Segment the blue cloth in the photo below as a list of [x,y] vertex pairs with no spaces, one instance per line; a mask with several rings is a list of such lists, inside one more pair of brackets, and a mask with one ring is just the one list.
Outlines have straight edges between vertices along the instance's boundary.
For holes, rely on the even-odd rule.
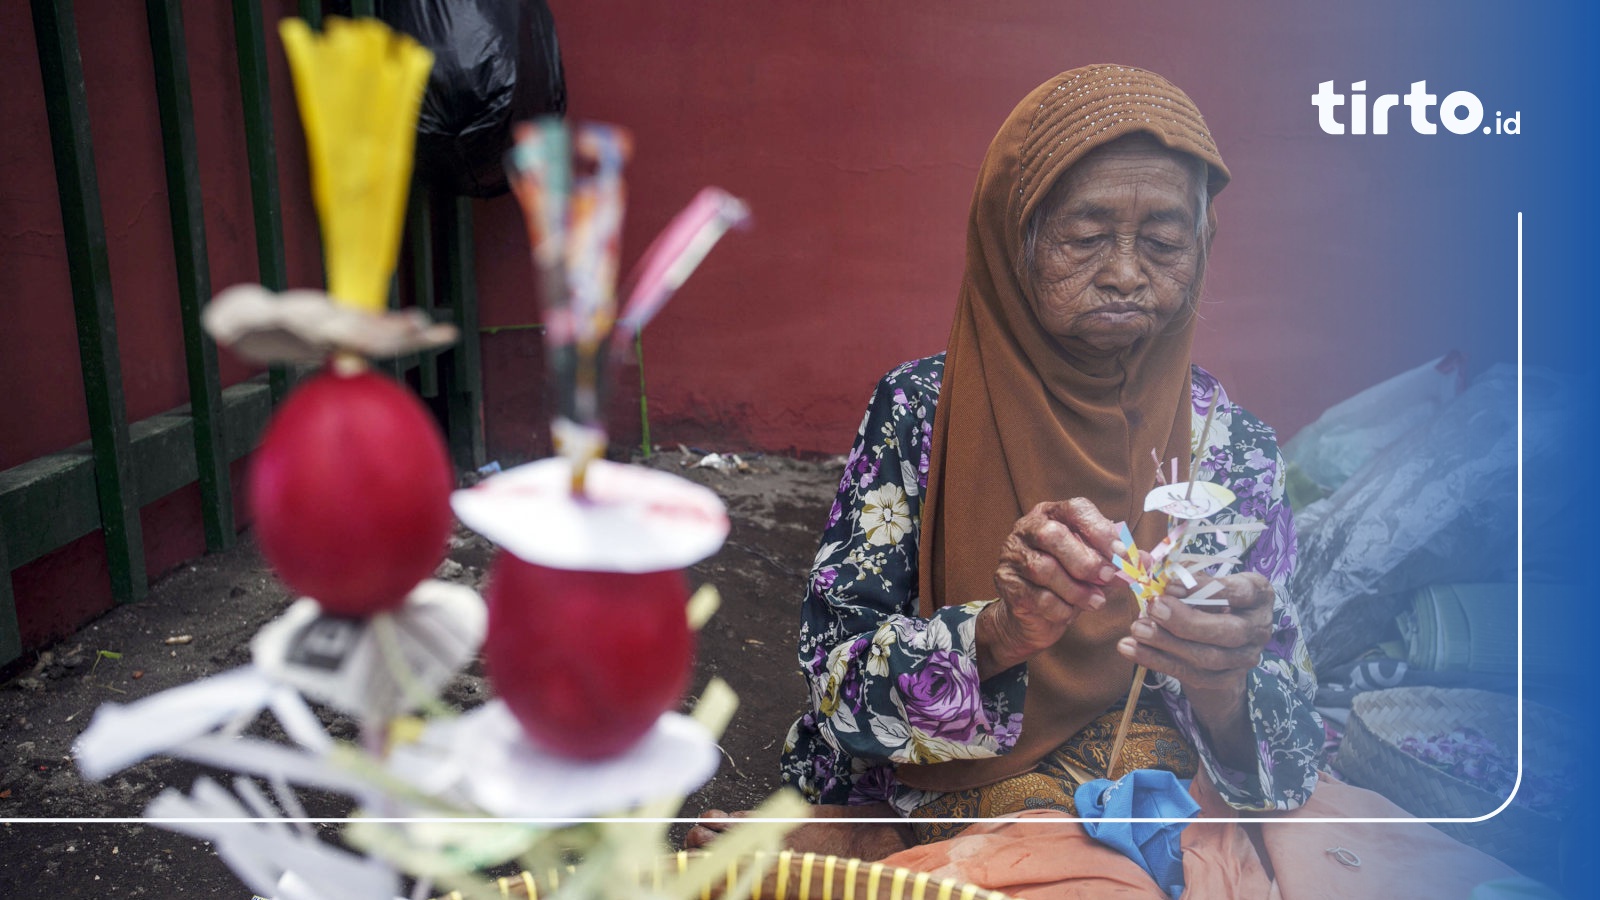
[[1080,785],[1073,795],[1087,835],[1122,853],[1144,868],[1169,896],[1179,898],[1184,887],[1180,838],[1187,821],[1139,823],[1093,821],[1104,818],[1153,818],[1180,820],[1192,818],[1201,809],[1188,792],[1188,781],[1179,780],[1172,772],[1138,768],[1117,781],[1099,779]]

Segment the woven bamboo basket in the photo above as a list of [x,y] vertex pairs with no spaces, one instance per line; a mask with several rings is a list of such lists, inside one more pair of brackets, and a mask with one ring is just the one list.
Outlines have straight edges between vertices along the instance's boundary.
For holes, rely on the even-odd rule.
[[[752,900],[1012,900],[1007,894],[951,879],[936,879],[928,874],[877,863],[820,854],[785,851],[774,854],[757,854],[737,860],[729,868],[725,884],[730,887],[750,865],[770,869],[752,894]],[[526,872],[497,880],[500,897],[537,900],[559,888],[562,874],[552,871],[539,876]],[[664,874],[682,870],[699,852],[679,852],[659,859],[652,873],[646,873],[642,879],[654,878],[658,886]],[[702,893],[701,900],[710,900],[721,895],[726,885],[718,884]],[[464,900],[457,891],[436,900]]]
[[[1447,773],[1403,751],[1399,745],[1409,735],[1425,737],[1471,727],[1493,742],[1514,766],[1518,742],[1516,698],[1474,690],[1413,687],[1363,693],[1354,698],[1348,727],[1338,754],[1338,767],[1350,782],[1378,792],[1420,818],[1474,818],[1491,814],[1505,803],[1505,796]],[[1515,802],[1487,821],[1468,824],[1438,823],[1436,828],[1519,869],[1547,857],[1560,821],[1554,816]],[[1565,741],[1539,741],[1524,745],[1523,772],[1559,773],[1568,770],[1570,758]],[[1526,720],[1540,722],[1540,733],[1562,728],[1559,715],[1529,702],[1523,706]]]

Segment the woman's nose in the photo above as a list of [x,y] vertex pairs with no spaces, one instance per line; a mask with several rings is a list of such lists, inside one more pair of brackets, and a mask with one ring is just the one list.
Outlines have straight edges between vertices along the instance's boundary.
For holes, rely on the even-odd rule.
[[1110,249],[1108,258],[1104,260],[1096,281],[1098,286],[1113,290],[1125,296],[1130,295],[1145,285],[1144,272],[1133,240],[1119,238]]

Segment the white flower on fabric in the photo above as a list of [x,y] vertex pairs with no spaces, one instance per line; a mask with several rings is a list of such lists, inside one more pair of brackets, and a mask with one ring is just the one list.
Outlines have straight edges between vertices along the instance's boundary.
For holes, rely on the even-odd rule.
[[900,641],[910,650],[928,652],[953,649],[953,638],[948,626],[941,618],[925,619],[908,616],[894,618],[892,625]]
[[866,669],[870,675],[882,677],[889,674],[889,656],[890,648],[896,641],[895,630],[891,627],[878,629],[869,648],[866,663]]
[[895,484],[886,484],[866,495],[861,517],[861,523],[869,545],[897,544],[911,528],[911,522],[906,494],[900,486]]
[[[998,748],[993,739],[985,735],[978,735],[971,743],[962,743],[928,734],[920,729],[913,727],[909,729],[909,746],[903,754],[909,762],[927,764],[962,759],[979,759],[998,755]],[[902,753],[893,755],[897,761],[901,761]]]
[[[956,635],[962,647],[976,647],[976,614],[956,624]],[[990,602],[994,601],[987,601],[979,604],[978,609]],[[971,608],[970,604],[966,607]]]
[[870,721],[870,729],[875,739],[890,750],[895,750],[904,746],[910,738],[910,732],[905,721],[875,714]]
[[916,496],[920,490],[919,481],[919,474],[915,460],[903,459],[900,464],[902,482],[910,496]]
[[828,562],[839,549],[842,543],[838,542],[829,542],[822,544],[814,558],[813,565],[813,570],[821,568]]

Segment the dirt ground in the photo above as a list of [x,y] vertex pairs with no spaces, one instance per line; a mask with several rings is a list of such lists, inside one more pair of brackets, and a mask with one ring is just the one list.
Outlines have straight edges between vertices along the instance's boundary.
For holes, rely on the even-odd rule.
[[[203,769],[171,760],[146,761],[97,784],[82,780],[72,762],[71,745],[101,702],[126,702],[247,663],[249,639],[291,601],[247,538],[234,550],[198,559],[159,580],[145,601],[114,610],[45,652],[0,688],[0,821],[0,862],[0,898],[250,898],[249,892],[204,843],[136,821],[145,805],[166,787],[188,788]],[[749,472],[682,467],[682,455],[670,451],[651,462],[714,488],[729,506],[733,527],[722,552],[691,570],[691,581],[717,585],[724,604],[702,632],[691,700],[713,674],[726,680],[740,696],[740,707],[721,744],[726,756],[714,780],[689,798],[681,815],[691,816],[708,807],[747,809],[776,790],[780,741],[806,700],[793,655],[798,600],[838,477],[838,464],[765,457],[748,460]],[[478,586],[492,550],[480,537],[459,531],[438,576]],[[451,684],[445,699],[463,708],[478,704],[489,694],[480,666],[475,665]],[[353,722],[328,715],[330,730],[336,737],[353,738]],[[16,822],[40,818],[124,820],[83,823]],[[343,816],[346,809],[312,807],[311,815]]]

